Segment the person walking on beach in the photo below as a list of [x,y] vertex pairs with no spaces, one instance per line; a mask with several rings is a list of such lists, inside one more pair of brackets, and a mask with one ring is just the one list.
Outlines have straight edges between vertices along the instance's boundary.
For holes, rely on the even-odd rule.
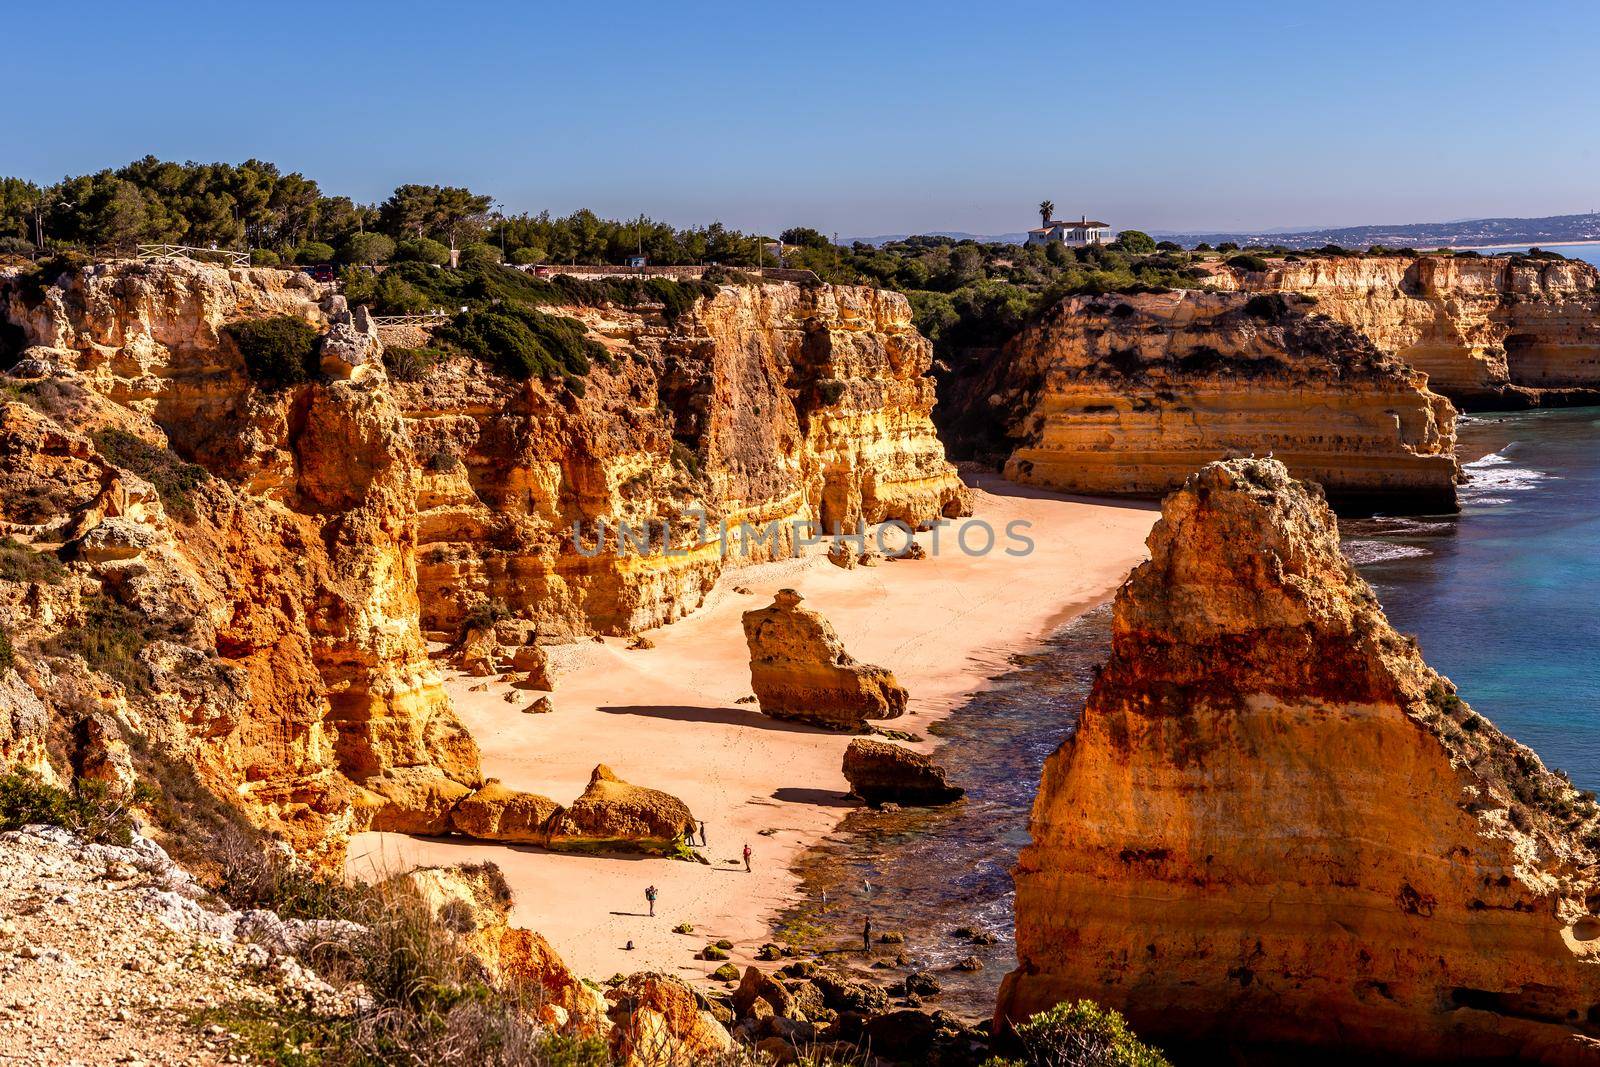
[[751,873],[751,863],[752,851],[749,845],[745,844],[743,848],[743,857],[746,873]]
[[650,918],[654,916],[654,909],[658,894],[657,888],[652,884],[647,887],[645,891],[645,895],[648,905]]
[[865,919],[862,933],[864,954],[872,956],[872,924],[870,916]]

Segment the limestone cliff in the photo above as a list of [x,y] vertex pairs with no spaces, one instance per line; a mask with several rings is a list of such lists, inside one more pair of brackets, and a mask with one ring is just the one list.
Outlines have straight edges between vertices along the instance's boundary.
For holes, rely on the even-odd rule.
[[1136,1029],[1170,1049],[1279,1044],[1409,1059],[1593,1063],[1600,1054],[1600,818],[1595,803],[1458,699],[1451,684],[1426,666],[1414,642],[1392,631],[1371,591],[1341,555],[1334,520],[1322,497],[1273,461],[1239,460],[1209,465],[1168,498],[1148,542],[1152,558],[1133,572],[1115,599],[1112,657],[1099,674],[1074,735],[1047,761],[1015,878],[1018,967],[1002,984],[997,1017],[1016,1021],[1063,999],[1091,997],[1125,1012]]
[[1305,303],[1291,298],[1182,291],[1124,296],[1068,297],[992,355],[980,372],[953,384],[957,425],[969,435],[989,433],[1011,479],[1071,492],[1157,494],[1175,488],[1197,467],[1212,459],[1252,455],[1276,455],[1298,476],[1320,482],[1339,499],[1404,511],[1455,509],[1454,412],[1449,402],[1429,391],[1423,376],[1346,327],[1306,313]]
[[1431,389],[1470,407],[1514,407],[1558,403],[1600,402],[1600,270],[1580,260],[1422,255],[1416,258],[1397,256],[1310,257],[1255,273],[1224,269],[1212,280],[1220,287],[1256,292],[1294,292],[1316,298],[1316,311],[1362,331],[1384,352],[1397,355],[1428,375]]
[[[614,356],[611,366],[596,366],[581,394],[484,376],[476,365],[458,359],[415,383],[391,383],[418,454],[425,458],[419,501],[420,584],[425,629],[452,636],[473,604],[496,599],[554,632],[624,634],[668,622],[697,607],[723,569],[790,553],[797,523],[816,522],[829,527],[898,520],[915,527],[968,511],[966,493],[934,432],[930,344],[912,327],[910,306],[901,295],[862,287],[782,285],[729,286],[670,322],[653,308],[558,309],[584,322]],[[615,529],[627,522],[635,545],[618,552]],[[671,553],[662,549],[663,522],[670,525]],[[601,522],[609,531],[605,549],[596,551]],[[740,538],[740,524],[749,523],[758,537]]]
[[[293,271],[122,262],[0,278],[0,313],[25,345],[0,396],[0,535],[16,538],[16,565],[0,568],[0,633],[16,648],[17,673],[0,675],[0,752],[21,765],[45,766],[51,741],[95,713],[108,712],[141,755],[193,777],[308,853],[338,853],[348,832],[367,827],[426,833],[493,824],[493,836],[520,833],[497,816],[540,808],[540,799],[494,795],[496,818],[454,809],[482,783],[476,747],[453,713],[423,633],[456,641],[466,613],[498,600],[513,617],[502,625],[548,640],[597,632],[624,633],[668,621],[696,608],[728,560],[706,538],[677,555],[704,512],[710,532],[724,519],[900,520],[917,527],[965,508],[965,491],[931,429],[930,352],[902,298],[868,289],[779,285],[728,287],[668,322],[664,308],[572,309],[613,354],[578,384],[507,381],[461,355],[403,383],[387,374],[377,333],[365,315]],[[228,325],[281,315],[306,322],[322,335],[310,380],[274,389],[253,380]],[[580,519],[590,545],[598,518],[656,527],[648,553],[583,552],[570,531]],[[661,550],[659,523],[674,521],[673,555]],[[751,555],[763,559],[789,546],[787,532]]]
[[[190,770],[309,853],[339,849],[350,829],[405,825],[419,791],[461,795],[480,782],[477,748],[454,715],[418,628],[414,562],[416,469],[398,411],[373,380],[328,380],[277,393],[255,388],[223,326],[266,313],[298,317],[326,328],[329,319],[313,293],[290,272],[118,264],[86,268],[32,294],[19,285],[7,290],[8,313],[36,343],[13,370],[0,420],[0,522],[40,555],[74,562],[64,582],[6,587],[5,623],[15,643],[39,649],[26,666],[31,681],[63,719],[105,707],[149,751]],[[77,629],[120,645],[77,647]]]

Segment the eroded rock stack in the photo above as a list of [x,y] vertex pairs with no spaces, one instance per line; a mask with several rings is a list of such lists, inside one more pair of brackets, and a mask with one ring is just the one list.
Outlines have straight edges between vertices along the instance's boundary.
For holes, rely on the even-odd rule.
[[772,717],[811,723],[833,729],[859,729],[867,719],[895,718],[904,713],[908,696],[888,669],[856,661],[845,649],[835,630],[820,613],[800,606],[803,596],[791,588],[778,591],[771,606],[743,613],[743,626],[751,658],[752,686],[762,712]]
[[1284,1043],[1434,1060],[1513,1058],[1556,1064],[1593,1063],[1600,1052],[1599,820],[1594,802],[1468,707],[1387,622],[1376,599],[1341,554],[1334,519],[1320,495],[1270,460],[1211,463],[1169,498],[1148,542],[1152,558],[1134,572],[1115,599],[1113,655],[1097,679],[1075,734],[1047,762],[1015,879],[1018,964],[1000,990],[998,1020],[1018,1020],[1067,998],[1091,997],[1125,1012],[1138,1031],[1168,1048]]
[[1069,492],[1154,495],[1175,489],[1197,467],[1210,460],[1255,455],[1279,458],[1296,476],[1321,483],[1339,501],[1405,512],[1455,510],[1458,470],[1454,457],[1454,409],[1428,388],[1427,377],[1349,328],[1311,314],[1310,302],[1282,296],[1184,291],[1170,293],[1069,297],[1002,347],[976,374],[954,380],[948,423],[970,446],[1003,460],[1007,478]]

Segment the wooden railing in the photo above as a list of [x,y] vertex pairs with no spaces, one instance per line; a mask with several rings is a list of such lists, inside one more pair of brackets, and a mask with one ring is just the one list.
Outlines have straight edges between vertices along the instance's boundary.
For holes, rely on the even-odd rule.
[[174,259],[203,264],[216,264],[220,261],[230,266],[248,267],[250,263],[250,253],[228,249],[206,248],[169,244],[138,244],[136,248],[138,259],[150,261],[168,259]]
[[434,326],[441,325],[449,321],[452,316],[448,312],[436,309],[425,313],[408,315],[386,316],[372,316],[371,321],[376,327],[412,326],[417,325]]

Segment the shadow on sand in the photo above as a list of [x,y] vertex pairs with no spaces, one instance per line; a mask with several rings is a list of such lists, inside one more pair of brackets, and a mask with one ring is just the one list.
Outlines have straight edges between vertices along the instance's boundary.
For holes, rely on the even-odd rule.
[[807,787],[781,787],[771,794],[772,799],[784,802],[843,808],[851,808],[863,806],[862,802],[841,791]]
[[678,705],[628,705],[624,706],[604,706],[597,709],[606,714],[639,716],[676,721],[709,723],[757,728],[782,732],[824,734],[832,732],[818,727],[773,719],[753,710],[740,708],[684,706]]

